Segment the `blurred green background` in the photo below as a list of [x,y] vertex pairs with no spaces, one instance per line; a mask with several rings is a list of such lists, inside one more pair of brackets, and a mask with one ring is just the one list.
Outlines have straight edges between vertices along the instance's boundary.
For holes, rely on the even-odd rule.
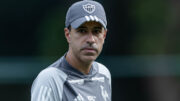
[[[111,72],[112,76],[112,90],[113,92],[112,101],[179,101],[180,87],[180,10],[180,0],[97,0],[104,5],[106,12],[108,23],[108,32],[103,51],[97,60],[107,66]],[[2,0],[0,2],[0,80],[0,93],[1,101],[30,101],[30,89],[33,81],[39,72],[59,58],[67,51],[68,45],[64,36],[65,17],[68,7],[77,0]]]

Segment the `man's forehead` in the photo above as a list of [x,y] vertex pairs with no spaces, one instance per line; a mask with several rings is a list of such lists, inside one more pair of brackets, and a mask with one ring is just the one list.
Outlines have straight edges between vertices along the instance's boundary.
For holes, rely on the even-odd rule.
[[95,28],[102,28],[103,27],[99,22],[89,21],[91,22],[86,22],[79,26],[78,28],[86,28],[90,27]]

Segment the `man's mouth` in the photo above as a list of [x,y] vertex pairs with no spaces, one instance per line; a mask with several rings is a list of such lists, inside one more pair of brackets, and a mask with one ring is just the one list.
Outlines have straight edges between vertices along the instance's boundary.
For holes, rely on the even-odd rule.
[[95,49],[91,48],[85,48],[82,50],[91,51],[97,51]]
[[97,52],[97,50],[93,48],[83,48],[82,50],[88,53],[93,53]]

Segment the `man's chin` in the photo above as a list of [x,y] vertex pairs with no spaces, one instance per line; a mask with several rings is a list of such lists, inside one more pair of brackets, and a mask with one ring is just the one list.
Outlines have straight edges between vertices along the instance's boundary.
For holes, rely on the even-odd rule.
[[82,57],[82,61],[89,63],[95,60],[96,60],[97,56],[90,56],[86,55]]

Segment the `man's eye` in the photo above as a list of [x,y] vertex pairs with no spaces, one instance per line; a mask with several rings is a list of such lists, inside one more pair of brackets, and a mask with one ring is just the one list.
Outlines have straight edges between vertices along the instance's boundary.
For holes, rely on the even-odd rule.
[[101,30],[94,30],[93,33],[98,34],[102,32]]
[[88,32],[84,29],[79,29],[78,32],[81,33],[85,33]]

